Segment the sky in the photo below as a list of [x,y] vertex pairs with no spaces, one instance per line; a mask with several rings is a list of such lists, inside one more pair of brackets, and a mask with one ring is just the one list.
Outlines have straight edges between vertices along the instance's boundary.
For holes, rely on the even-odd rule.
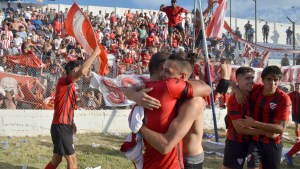
[[[274,21],[288,23],[287,16],[294,21],[299,21],[296,23],[300,24],[300,0],[257,0],[257,18],[261,20]],[[170,0],[77,0],[77,4],[82,5],[102,6],[115,7],[134,8],[147,9],[154,9],[158,10],[161,4],[170,5]],[[255,13],[255,4],[254,0],[231,0],[232,12],[232,17],[251,19],[254,19]],[[181,6],[191,11],[194,6],[194,0],[177,0],[177,5]],[[72,4],[74,2],[71,0],[57,0],[53,1],[49,0],[44,0],[44,3],[68,4]],[[207,0],[202,0],[203,7],[207,7]],[[229,0],[228,1],[228,7],[226,15],[229,17]],[[25,0],[25,2],[37,2],[37,0]]]

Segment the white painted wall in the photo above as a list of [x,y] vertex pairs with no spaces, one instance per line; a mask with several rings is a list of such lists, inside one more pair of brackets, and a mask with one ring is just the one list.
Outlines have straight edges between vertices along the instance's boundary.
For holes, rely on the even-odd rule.
[[[53,115],[53,110],[0,110],[0,136],[31,136],[46,135],[50,135],[50,128]],[[93,132],[98,133],[105,132],[119,134],[129,133],[128,123],[127,119],[130,112],[130,108],[125,110],[99,110],[95,111],[89,110],[79,110],[75,111],[75,122],[78,129],[78,133],[86,133]],[[207,129],[213,129],[213,124],[211,108],[205,111],[204,128]],[[218,122],[218,128],[224,128],[224,117],[226,113],[226,109],[221,111],[217,109],[216,118]]]

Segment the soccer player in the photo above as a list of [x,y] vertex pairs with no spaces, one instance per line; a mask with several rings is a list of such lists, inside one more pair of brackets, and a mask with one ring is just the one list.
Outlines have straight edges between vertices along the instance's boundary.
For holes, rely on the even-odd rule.
[[47,165],[44,169],[54,169],[58,167],[62,160],[63,156],[67,159],[67,169],[77,169],[77,160],[74,148],[73,141],[73,133],[76,133],[77,128],[74,122],[74,111],[76,103],[76,95],[75,82],[80,79],[83,75],[87,73],[90,67],[94,60],[100,53],[99,47],[97,47],[88,59],[80,66],[79,62],[73,61],[68,62],[65,66],[66,75],[59,79],[56,87],[56,91],[54,104],[54,114],[52,123],[51,128],[51,134],[52,140],[54,147],[52,159]]
[[[224,154],[223,165],[222,169],[243,169],[244,164],[248,151],[249,139],[248,135],[267,135],[267,134],[271,137],[273,136],[272,133],[263,130],[250,127],[246,128],[243,128],[238,125],[239,121],[249,114],[249,105],[247,101],[244,105],[239,104],[236,99],[235,94],[232,94],[229,98],[228,102],[227,111],[226,121],[227,127],[227,138],[225,142],[225,147]],[[251,92],[254,82],[253,80],[255,71],[249,67],[241,67],[236,70],[236,77],[239,89],[247,97],[249,97],[249,93]]]
[[185,40],[185,32],[181,22],[181,13],[186,13],[187,15],[188,11],[187,10],[181,7],[176,5],[177,1],[175,0],[171,0],[171,6],[168,6],[166,7],[163,5],[160,6],[160,11],[165,12],[167,16],[169,21],[168,20],[168,24],[169,40],[170,40],[169,44],[172,44],[173,40],[173,36],[174,28],[175,28],[180,32],[183,43]]
[[264,68],[261,75],[262,79],[263,85],[255,85],[250,94],[248,99],[250,107],[250,117],[246,117],[246,119],[241,119],[240,126],[245,128],[249,127],[253,127],[267,131],[273,133],[278,134],[278,136],[274,138],[271,138],[265,135],[260,135],[252,136],[252,140],[249,142],[249,146],[247,158],[247,164],[248,168],[258,168],[262,164],[262,169],[279,169],[282,151],[282,143],[281,136],[285,129],[289,119],[290,107],[290,99],[288,95],[284,92],[278,88],[279,82],[282,77],[282,73],[279,67],[275,66],[269,66]]
[[300,124],[299,126],[300,120],[300,83],[295,83],[295,91],[294,91],[290,93],[289,94],[292,104],[292,120],[295,124],[295,129],[296,141],[300,141]]
[[[142,135],[147,137],[144,141],[146,149],[144,156],[144,168],[179,168],[183,166],[182,161],[181,152],[182,152],[180,139],[176,142],[172,142],[173,146],[167,146],[165,150],[160,149],[156,150],[158,148],[152,144],[151,140],[148,141],[148,136]],[[162,93],[165,89],[159,86],[150,86],[154,89],[148,94],[157,99],[162,103],[160,109],[156,109],[152,112],[145,108],[145,126],[150,129],[156,132],[164,133],[169,129],[170,123],[175,117],[174,106],[174,102],[167,101],[165,98],[168,98]],[[185,57],[179,56],[184,54],[172,54],[169,58],[165,63],[163,67],[166,77],[175,77],[179,78],[188,77],[192,72],[192,66],[186,61]],[[201,83],[202,88],[193,87],[193,95],[199,91],[200,95],[197,96],[204,96],[209,95],[211,89],[205,83]],[[160,69],[156,69],[156,78],[160,79],[159,75]],[[176,85],[176,92],[180,92],[180,86]],[[172,113],[168,113],[168,109],[173,109]],[[148,68],[151,70],[151,60]],[[178,70],[182,69],[184,71],[182,73]],[[158,98],[162,95],[164,99]],[[172,94],[172,98],[177,95]],[[193,120],[190,125],[191,126],[193,124]],[[161,83],[159,80],[157,83]],[[169,87],[169,91],[171,91]],[[180,81],[177,82],[180,83]],[[160,153],[163,152],[163,154]]]
[[285,154],[285,158],[286,156],[288,166],[294,166],[292,156],[298,152],[300,151],[300,124],[299,126],[300,120],[300,109],[299,105],[300,97],[300,83],[295,83],[295,91],[294,91],[290,93],[289,94],[292,104],[292,122],[293,120],[295,124],[295,128],[296,142],[292,148],[289,152]]

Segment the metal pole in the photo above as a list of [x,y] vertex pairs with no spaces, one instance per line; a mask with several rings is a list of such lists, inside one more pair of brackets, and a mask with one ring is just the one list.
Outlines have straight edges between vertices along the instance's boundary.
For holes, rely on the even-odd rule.
[[230,6],[229,4],[230,8],[230,28],[232,28],[231,22],[232,23],[231,21],[232,17],[232,7],[231,0],[229,0]]
[[[295,50],[295,40],[296,42],[295,37],[295,22],[291,22],[293,23],[293,50]],[[295,65],[295,53],[293,53],[293,65]]]
[[257,0],[254,0],[255,4],[255,45],[257,42]]
[[[200,19],[201,25],[203,32],[202,30],[203,40],[203,49],[204,47],[206,61],[207,75],[210,87],[213,89],[211,80],[210,76],[211,74],[208,61],[209,61],[208,57],[208,53],[206,37],[204,22],[202,10],[202,5],[201,0],[198,0],[200,13]],[[215,139],[216,142],[219,142],[218,133],[217,123],[216,120],[216,116],[214,104],[214,97],[213,90],[210,95],[211,99],[212,109],[214,125]]]
[[194,13],[193,19],[194,23],[193,24],[193,39],[192,48],[192,52],[195,52],[195,37],[196,33],[195,29],[196,19],[196,5],[197,3],[196,2],[198,1],[194,0],[194,10],[193,15]]
[[[295,41],[296,43],[295,34],[295,22],[293,21],[287,16],[287,18],[292,24],[293,29],[292,27],[293,31],[293,50],[295,50]],[[295,65],[295,53],[293,53],[293,65]]]

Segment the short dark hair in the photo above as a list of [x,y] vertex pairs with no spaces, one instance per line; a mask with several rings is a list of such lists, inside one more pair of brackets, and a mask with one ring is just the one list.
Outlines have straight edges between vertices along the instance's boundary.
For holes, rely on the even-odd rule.
[[267,76],[271,74],[272,75],[279,78],[280,79],[281,79],[283,75],[280,68],[278,66],[272,65],[273,66],[268,66],[264,68],[262,72],[261,77],[263,79]]
[[168,59],[171,60],[179,62],[179,67],[180,65],[181,70],[186,70],[188,74],[189,73],[192,73],[194,68],[194,65],[197,59],[197,55],[195,53],[191,53],[179,52],[180,53],[175,53],[170,55]]
[[67,75],[68,75],[72,72],[75,67],[78,67],[82,64],[78,61],[71,61],[67,63],[64,67],[65,70]]
[[154,74],[156,71],[160,71],[160,69],[163,64],[168,58],[170,54],[167,52],[157,52],[159,53],[155,53],[151,58],[149,64],[149,69],[150,75]]
[[247,73],[253,73],[254,74],[255,73],[254,69],[250,68],[252,67],[247,67],[241,66],[243,67],[240,67],[237,69],[235,74],[237,78],[239,75],[243,75]]

